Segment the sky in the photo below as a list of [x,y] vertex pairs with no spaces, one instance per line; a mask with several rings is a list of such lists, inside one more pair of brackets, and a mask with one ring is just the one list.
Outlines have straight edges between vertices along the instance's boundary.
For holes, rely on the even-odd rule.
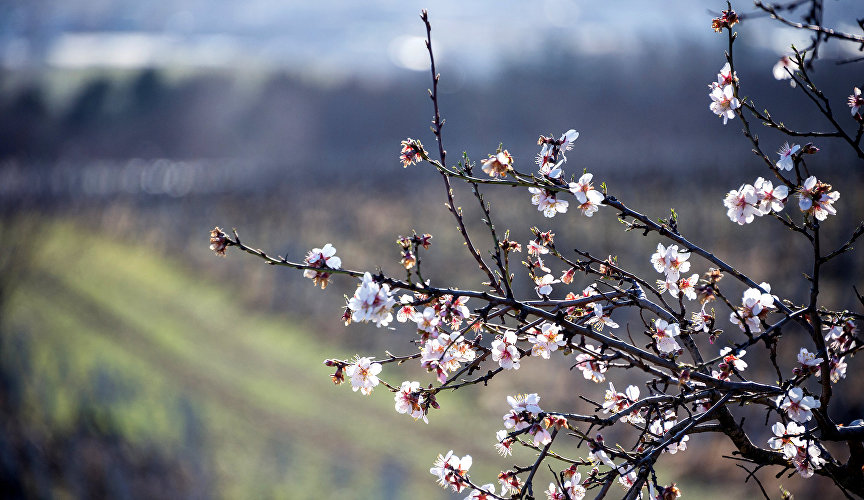
[[[726,5],[720,1],[668,0],[650,4],[634,0],[603,2],[580,0],[497,1],[339,0],[302,1],[244,0],[13,0],[0,4],[0,65],[10,69],[34,67],[63,68],[109,67],[132,68],[179,65],[209,67],[272,67],[297,69],[334,78],[362,74],[385,78],[406,71],[425,71],[424,31],[418,15],[422,8],[428,8],[433,26],[433,43],[441,60],[463,69],[467,78],[492,77],[503,64],[528,61],[553,47],[565,53],[641,58],[647,48],[671,51],[685,44],[710,42],[713,34],[706,28],[713,14]],[[853,0],[827,0],[825,24],[856,32]],[[783,53],[793,32],[776,35],[776,30],[755,30],[749,37],[755,44]]]

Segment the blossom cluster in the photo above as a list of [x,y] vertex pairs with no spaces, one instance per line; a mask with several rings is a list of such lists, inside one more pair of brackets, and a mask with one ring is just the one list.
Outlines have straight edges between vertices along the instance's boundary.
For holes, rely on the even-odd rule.
[[[460,328],[463,322],[469,318],[471,313],[466,305],[469,299],[463,296],[444,295],[433,300],[420,292],[413,295],[403,294],[399,301],[400,306],[397,315],[397,321],[403,323],[410,321],[416,323],[418,332],[424,340],[428,338],[437,338],[440,333],[444,332],[447,325],[454,330]],[[428,304],[420,311],[416,304]]]
[[741,373],[747,368],[748,364],[742,359],[746,352],[743,348],[735,351],[730,347],[726,347],[720,350],[721,361],[717,366],[717,370],[712,370],[712,376],[720,380],[730,380],[733,373]]
[[753,333],[761,331],[761,323],[774,308],[774,297],[770,293],[771,288],[768,283],[763,282],[758,286],[762,289],[756,288],[749,288],[743,293],[742,300],[742,305],[730,314],[730,321],[734,324],[738,325],[741,330],[749,331]]
[[467,471],[471,466],[473,462],[472,458],[469,454],[461,458],[453,454],[452,450],[445,455],[439,455],[429,472],[438,478],[438,483],[443,487],[451,487],[454,492],[461,492],[466,488],[468,479]]
[[809,437],[805,427],[793,420],[786,425],[781,422],[775,423],[772,427],[773,436],[768,440],[769,448],[782,453],[786,459],[791,461],[799,475],[805,478],[811,477],[817,469],[821,468],[827,462],[821,456],[821,451],[815,441]]
[[783,453],[784,457],[792,462],[799,474],[803,477],[811,477],[817,469],[821,468],[825,463],[825,459],[821,457],[821,451],[815,440],[807,433],[806,428],[802,425],[812,418],[812,411],[821,407],[821,403],[812,397],[804,394],[801,388],[794,387],[784,395],[777,398],[776,404],[792,421],[785,425],[781,422],[775,423],[772,428],[774,435],[768,442],[770,447]]
[[839,192],[832,190],[832,186],[817,180],[816,176],[810,176],[805,180],[798,193],[799,199],[799,207],[803,212],[816,218],[817,220],[822,221],[826,219],[828,215],[836,215],[836,210],[832,205],[840,196]]
[[[557,140],[552,137],[541,136],[537,143],[541,145],[541,150],[537,156],[538,173],[540,177],[546,180],[551,184],[567,190],[574,195],[577,201],[577,206],[584,216],[590,217],[597,212],[605,197],[600,191],[595,190],[592,183],[593,175],[586,172],[576,181],[568,183],[562,181],[563,173],[562,165],[566,160],[565,152],[572,149],[572,143],[578,138],[579,133],[572,129],[566,132]],[[566,213],[569,207],[569,201],[557,198],[561,191],[539,187],[528,187],[532,196],[531,201],[547,217],[553,217],[558,213]]]
[[391,311],[396,302],[391,295],[388,284],[380,284],[373,279],[370,273],[366,272],[353,296],[348,303],[348,309],[352,311],[351,320],[359,322],[374,322],[379,327],[388,325],[392,320],[393,316]]
[[[755,217],[781,211],[784,207],[788,192],[787,186],[783,185],[773,186],[772,182],[760,177],[751,185],[746,183],[737,190],[728,191],[723,203],[727,210],[727,215],[732,221],[742,225],[752,223]],[[782,150],[781,151],[781,159],[778,163],[779,168],[784,161]]]
[[651,257],[651,262],[657,272],[663,273],[666,278],[657,281],[661,292],[667,291],[674,297],[684,296],[689,300],[695,300],[697,296],[697,286],[700,276],[696,273],[684,277],[680,274],[690,271],[689,252],[679,252],[679,248],[676,244],[665,248],[662,243],[658,243],[657,250]]

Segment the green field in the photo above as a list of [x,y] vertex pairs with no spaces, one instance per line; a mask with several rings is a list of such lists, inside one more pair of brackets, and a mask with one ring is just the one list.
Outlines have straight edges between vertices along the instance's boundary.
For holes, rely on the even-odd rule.
[[[495,455],[492,447],[496,422],[486,422],[490,427],[471,427],[456,417],[463,404],[458,395],[447,395],[429,426],[393,412],[392,397],[382,386],[370,398],[351,392],[350,386],[333,386],[323,358],[354,355],[331,345],[323,345],[285,321],[250,313],[233,300],[230,287],[192,275],[179,264],[66,224],[44,227],[32,267],[9,301],[2,351],[4,366],[12,369],[26,362],[28,374],[22,385],[24,416],[29,425],[57,435],[72,429],[83,412],[115,429],[130,446],[155,447],[169,456],[192,456],[212,481],[212,492],[223,498],[321,498],[324,488],[327,496],[346,498],[439,498],[445,493],[437,488],[428,470],[435,456],[451,448],[488,459]],[[480,476],[492,481],[495,470],[478,467]],[[28,347],[22,354],[12,347],[22,343]],[[69,252],[69,241],[77,241],[75,252]]]

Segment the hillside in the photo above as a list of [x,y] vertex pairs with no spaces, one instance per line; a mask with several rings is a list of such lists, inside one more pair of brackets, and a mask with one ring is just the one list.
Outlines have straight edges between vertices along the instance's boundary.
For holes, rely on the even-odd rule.
[[[83,419],[88,426],[109,430],[129,447],[147,449],[183,462],[190,496],[233,498],[319,498],[326,484],[328,496],[347,498],[437,498],[443,495],[427,472],[436,455],[461,442],[464,452],[491,456],[494,429],[472,429],[448,424],[457,412],[458,399],[452,396],[428,426],[392,411],[392,397],[383,389],[365,399],[344,386],[333,386],[321,361],[327,357],[353,355],[334,346],[319,345],[297,327],[271,317],[251,315],[232,300],[230,288],[189,275],[178,264],[68,225],[57,224],[46,227],[27,279],[17,287],[9,301],[0,354],[5,371],[18,376],[21,415],[29,428],[54,437],[76,432]],[[54,492],[77,491],[63,477],[51,479]],[[70,242],[76,240],[75,251],[68,251]]]

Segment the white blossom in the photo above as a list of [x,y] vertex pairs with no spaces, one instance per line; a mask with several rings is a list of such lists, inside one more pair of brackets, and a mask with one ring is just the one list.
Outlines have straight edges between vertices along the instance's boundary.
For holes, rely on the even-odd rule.
[[787,459],[791,459],[796,455],[798,447],[804,446],[804,441],[802,438],[805,431],[805,427],[793,421],[786,426],[781,422],[776,423],[771,427],[775,437],[769,438],[768,443],[772,449],[782,452]]
[[579,204],[578,207],[586,217],[590,217],[599,210],[599,206],[604,199],[604,195],[600,192],[593,189],[591,182],[594,174],[584,173],[577,182],[570,182],[569,188],[576,198]]
[[461,458],[454,456],[452,450],[443,456],[439,454],[432,467],[429,472],[436,476],[440,485],[445,488],[450,486],[454,492],[461,492],[467,485],[467,472],[472,464],[472,458],[469,454]]
[[836,215],[836,210],[832,204],[839,198],[840,194],[836,191],[831,191],[831,185],[823,183],[817,180],[815,176],[811,176],[806,179],[798,194],[799,198],[799,206],[800,210],[808,214],[813,215],[816,219],[821,221],[826,219],[828,215]]
[[729,191],[724,199],[724,205],[727,209],[727,215],[732,221],[742,225],[751,223],[757,215],[761,215],[758,208],[759,198],[753,185],[745,184],[738,189]]
[[379,380],[377,376],[382,370],[381,364],[374,362],[368,357],[363,357],[358,359],[352,364],[347,366],[345,370],[347,375],[351,378],[352,390],[356,392],[358,390],[364,395],[369,395],[375,387],[379,384]]
[[740,104],[738,100],[734,95],[734,88],[731,84],[723,87],[718,86],[714,87],[712,91],[709,95],[713,102],[709,105],[709,109],[723,119],[724,126],[729,119],[733,119],[736,115],[734,110],[739,108]]
[[758,208],[761,214],[767,214],[772,211],[777,212],[781,211],[784,207],[786,199],[788,195],[788,187],[784,185],[780,185],[775,188],[771,182],[760,177],[754,182],[754,189],[756,192],[758,200]]
[[680,333],[680,326],[676,323],[670,323],[661,319],[654,319],[654,328],[652,333],[657,345],[657,349],[664,354],[668,354],[676,352],[681,348],[675,339]]
[[605,313],[603,306],[598,303],[594,303],[594,315],[586,321],[586,325],[593,325],[594,329],[599,331],[603,329],[604,326],[608,326],[611,328],[617,328],[620,326],[611,319],[609,315]]
[[764,293],[756,288],[751,288],[745,291],[742,297],[742,306],[738,308],[736,312],[730,313],[730,321],[740,327],[742,331],[745,330],[745,324],[752,333],[761,332],[761,319],[765,317],[774,307],[774,298],[770,293],[770,285],[764,282],[759,285],[768,293]]
[[795,81],[792,77],[792,74],[796,71],[800,70],[800,66],[790,56],[782,56],[772,68],[772,74],[776,80],[790,80],[790,86],[795,87],[796,85]]
[[799,423],[803,423],[812,419],[812,410],[820,407],[822,403],[810,396],[804,396],[802,389],[795,386],[789,390],[785,396],[778,397],[777,404],[782,410],[786,411],[789,418]]
[[516,345],[517,338],[515,332],[507,332],[491,343],[493,361],[498,362],[501,367],[508,370],[518,370],[520,366],[520,354]]
[[390,323],[393,317],[391,310],[396,303],[395,299],[390,294],[390,290],[388,284],[379,284],[374,281],[370,273],[366,272],[362,278],[361,283],[348,303],[348,308],[353,312],[351,317],[352,321],[365,322],[375,322],[378,327],[385,326]]
[[608,368],[608,363],[599,359],[601,356],[599,348],[587,343],[584,347],[589,353],[581,353],[577,356],[575,366],[581,370],[585,379],[589,379],[596,383],[604,382],[605,378],[604,374]]
[[801,149],[800,145],[794,144],[790,145],[787,141],[778,151],[779,159],[776,163],[777,168],[781,170],[791,171],[793,169],[794,165],[793,155]]
[[428,419],[426,414],[421,405],[422,401],[422,397],[420,394],[420,383],[416,381],[404,381],[401,385],[399,391],[394,395],[395,405],[395,410],[401,414],[409,414],[416,420],[421,419],[428,424]]
[[563,200],[558,200],[555,192],[546,190],[541,188],[529,187],[529,191],[532,195],[532,204],[538,206],[538,210],[543,212],[545,217],[553,217],[558,213],[566,213],[570,202]]
[[566,342],[563,338],[563,334],[560,333],[561,327],[557,325],[548,322],[541,325],[540,331],[534,330],[534,335],[529,337],[529,342],[533,343],[532,350],[532,356],[538,356],[548,360],[551,352],[555,351],[564,346]]

